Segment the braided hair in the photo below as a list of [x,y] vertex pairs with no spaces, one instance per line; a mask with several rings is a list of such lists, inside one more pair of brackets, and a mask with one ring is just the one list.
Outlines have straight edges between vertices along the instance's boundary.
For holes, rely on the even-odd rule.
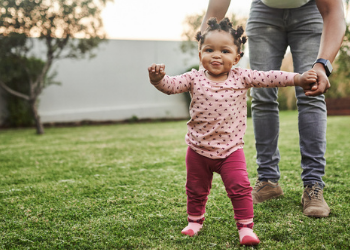
[[228,18],[226,17],[218,23],[216,18],[213,17],[208,20],[207,25],[208,23],[208,27],[206,30],[203,34],[199,31],[196,35],[196,39],[199,43],[199,47],[200,49],[205,40],[206,35],[210,32],[215,30],[228,32],[228,33],[232,35],[234,43],[237,46],[239,55],[243,58],[244,52],[241,52],[241,46],[245,44],[247,40],[246,36],[242,36],[244,32],[244,30],[242,26],[238,26],[236,30],[232,28],[232,24]]

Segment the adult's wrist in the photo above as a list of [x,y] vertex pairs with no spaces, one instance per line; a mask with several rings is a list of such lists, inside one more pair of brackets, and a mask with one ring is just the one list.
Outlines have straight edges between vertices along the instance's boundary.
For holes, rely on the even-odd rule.
[[321,58],[318,58],[313,64],[313,69],[318,70],[323,70],[327,76],[328,78],[332,72],[333,68],[329,60]]
[[313,65],[313,69],[316,71],[320,71],[324,73],[326,76],[326,71],[323,65],[319,63],[317,63]]

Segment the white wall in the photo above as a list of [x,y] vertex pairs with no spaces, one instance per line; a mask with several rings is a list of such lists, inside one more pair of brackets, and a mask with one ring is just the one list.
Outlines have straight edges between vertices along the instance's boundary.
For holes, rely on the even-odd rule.
[[58,72],[56,80],[62,82],[60,86],[53,85],[44,90],[40,98],[39,112],[43,123],[52,122],[68,122],[86,120],[100,121],[111,120],[115,121],[128,119],[134,116],[141,118],[188,118],[188,109],[183,95],[168,96],[158,91],[149,83],[147,67],[154,63],[165,63],[167,74],[172,75],[180,74],[186,71],[189,67],[198,63],[197,57],[190,58],[180,51],[180,42],[165,41],[110,40],[106,43],[103,43],[96,52],[96,57],[89,60],[75,60],[69,59],[57,61],[52,68]]

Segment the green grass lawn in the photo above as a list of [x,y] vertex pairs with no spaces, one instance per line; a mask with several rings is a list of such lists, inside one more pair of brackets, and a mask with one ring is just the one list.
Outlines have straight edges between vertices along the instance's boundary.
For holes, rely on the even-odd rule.
[[[186,130],[186,121],[136,124],[123,124],[103,126],[89,126],[65,128],[47,128],[44,136],[36,136],[34,129],[0,130],[0,249],[232,249],[239,248],[239,240],[233,217],[232,207],[219,175],[214,175],[213,186],[208,202],[205,225],[199,235],[192,238],[179,233],[187,225],[185,185],[185,154],[187,146],[184,141]],[[330,217],[320,219],[304,217],[300,203],[302,187],[298,140],[297,112],[281,112],[280,148],[282,159],[280,163],[281,177],[280,183],[285,193],[284,197],[254,206],[255,214],[255,230],[261,241],[257,249],[350,249],[350,183],[350,117],[328,117],[327,157],[325,198],[331,208]],[[249,176],[253,186],[256,178],[255,150],[251,119],[248,119],[245,150]]]

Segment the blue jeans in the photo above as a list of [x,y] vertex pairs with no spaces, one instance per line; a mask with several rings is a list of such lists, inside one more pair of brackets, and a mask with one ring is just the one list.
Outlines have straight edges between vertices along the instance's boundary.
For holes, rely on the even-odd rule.
[[[294,72],[302,73],[310,69],[317,57],[323,25],[323,21],[314,0],[301,7],[294,9],[281,9],[269,8],[259,0],[253,0],[247,27],[247,31],[251,68],[255,70],[279,70],[286,50],[289,45],[293,58]],[[323,177],[326,163],[324,156],[326,149],[326,136],[327,114],[324,96],[310,97],[305,96],[302,88],[295,87],[298,111],[299,140],[301,157],[302,178],[304,185],[311,185],[317,182],[324,187]],[[270,179],[278,181],[280,177],[279,165],[280,157],[278,146],[279,130],[279,114],[277,98],[278,88],[252,88],[251,93],[252,99],[252,116],[256,143],[258,171],[258,180]]]

